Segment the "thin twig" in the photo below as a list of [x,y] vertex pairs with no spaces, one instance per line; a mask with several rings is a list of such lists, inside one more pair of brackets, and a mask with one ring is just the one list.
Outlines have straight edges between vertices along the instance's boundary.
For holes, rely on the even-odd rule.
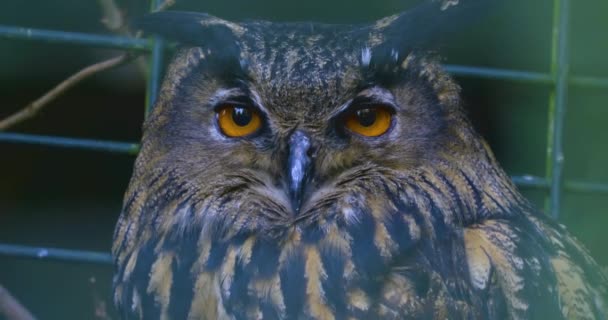
[[[102,11],[102,16],[101,23],[110,31],[114,33],[130,37],[139,38],[141,35],[132,31],[127,24],[125,17],[126,15],[124,11],[118,6],[114,0],[98,0],[99,7]],[[148,64],[143,56],[142,58],[136,60],[135,63],[140,73],[144,78],[148,78]]]
[[158,7],[153,11],[156,12],[163,11],[168,9],[172,6],[178,1],[176,0],[166,0]]
[[0,131],[3,131],[15,125],[36,115],[42,109],[65,92],[78,83],[93,75],[101,72],[121,65],[131,60],[134,56],[130,54],[124,54],[117,57],[93,64],[79,71],[60,83],[41,97],[32,102],[22,109],[0,121]]
[[[126,23],[125,14],[119,7],[114,0],[98,0],[98,3],[103,13],[103,17],[101,21],[109,31],[131,37],[139,38],[142,36],[142,32],[133,32]],[[136,60],[135,63],[139,71],[144,78],[148,78],[149,74],[149,68],[148,63],[144,57]],[[153,12],[157,12],[166,10],[176,4],[177,0],[166,0],[158,6]]]
[[89,278],[89,282],[93,300],[94,310],[94,319],[99,320],[112,320],[109,314],[108,310],[108,306],[105,300],[101,296],[98,291],[96,278],[93,276]]
[[101,21],[105,26],[109,30],[114,32],[123,34],[126,32],[125,27],[124,17],[123,13],[116,4],[114,0],[98,0],[99,5],[103,13]]
[[35,320],[35,318],[25,307],[20,304],[18,300],[11,295],[5,288],[0,285],[0,316],[2,316],[8,320]]
[[[33,117],[37,114],[47,105],[75,85],[89,77],[98,73],[121,65],[137,57],[132,54],[126,53],[123,55],[91,65],[79,71],[60,83],[42,96],[15,113],[3,119],[0,119],[0,131],[3,131],[15,125]],[[131,32],[124,22],[124,17],[119,8],[113,0],[97,0],[103,12],[102,23],[111,31],[127,35],[131,35]],[[175,4],[178,0],[165,0],[154,12],[166,10]],[[140,68],[145,74],[147,70],[145,64],[139,59],[138,64]],[[139,37],[141,33],[137,33],[134,37]]]

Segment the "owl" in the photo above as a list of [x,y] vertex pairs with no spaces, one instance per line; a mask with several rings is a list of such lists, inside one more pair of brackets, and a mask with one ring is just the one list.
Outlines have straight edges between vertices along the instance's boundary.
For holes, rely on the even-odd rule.
[[114,300],[123,319],[607,319],[607,278],[586,251],[565,229],[536,210],[523,198],[464,114],[458,86],[426,48],[439,37],[464,25],[486,0],[426,2],[407,12],[362,25],[334,25],[314,23],[232,22],[201,13],[167,11],[142,18],[140,27],[181,44],[169,66],[156,106],[145,123],[141,147],[114,236],[113,255],[115,265]]

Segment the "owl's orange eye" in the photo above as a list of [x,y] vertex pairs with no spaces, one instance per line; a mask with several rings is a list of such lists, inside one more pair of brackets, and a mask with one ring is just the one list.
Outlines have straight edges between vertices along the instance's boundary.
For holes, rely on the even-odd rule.
[[392,115],[386,107],[372,107],[360,109],[348,115],[345,120],[345,126],[353,132],[368,137],[377,137],[387,132],[391,125],[391,119]]
[[230,104],[221,107],[217,112],[218,118],[218,123],[223,133],[230,137],[243,137],[255,133],[262,125],[262,119],[258,112],[254,109],[243,106]]

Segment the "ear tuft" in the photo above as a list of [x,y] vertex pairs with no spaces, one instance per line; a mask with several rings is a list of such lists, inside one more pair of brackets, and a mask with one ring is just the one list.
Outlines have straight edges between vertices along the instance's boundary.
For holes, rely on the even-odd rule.
[[448,37],[473,25],[493,12],[498,11],[499,6],[505,1],[499,0],[426,0],[424,3],[392,18],[389,23],[379,23],[387,19],[381,20],[369,28],[370,39],[382,38],[382,42],[374,48],[373,55],[375,59],[372,64],[389,61],[391,57],[395,56],[395,49],[403,59],[414,50],[429,50]]
[[240,53],[240,42],[238,36],[245,32],[245,28],[238,24],[227,21],[205,13],[177,11],[164,11],[146,15],[134,22],[134,27],[145,32],[158,35],[168,40],[177,41],[180,45],[204,48],[210,59],[216,61],[218,65],[226,67],[231,66],[236,67],[240,65],[239,61]]
[[205,13],[178,11],[164,11],[146,15],[136,20],[133,24],[135,28],[145,32],[158,35],[169,40],[173,40],[184,45],[199,46],[203,46],[207,47],[214,44],[233,43],[237,41],[237,35],[244,33],[244,28],[239,25],[216,17]]

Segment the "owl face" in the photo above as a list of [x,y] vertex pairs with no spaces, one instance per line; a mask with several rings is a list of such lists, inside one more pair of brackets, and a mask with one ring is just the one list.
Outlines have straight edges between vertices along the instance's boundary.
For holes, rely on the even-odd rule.
[[[129,313],[142,315],[147,303],[178,319],[191,314],[214,319],[230,313],[245,318],[284,318],[306,314],[312,318],[327,318],[331,315],[360,317],[369,311],[367,291],[380,295],[384,279],[396,264],[407,265],[414,248],[430,255],[410,263],[426,270],[437,256],[434,247],[460,235],[455,226],[476,221],[489,212],[508,214],[513,206],[527,205],[497,165],[483,140],[474,132],[460,108],[459,89],[434,60],[414,48],[432,36],[423,27],[418,34],[395,37],[403,28],[420,22],[419,13],[389,17],[366,26],[341,26],[317,24],[252,22],[237,24],[202,14],[164,12],[145,19],[144,27],[184,43],[171,64],[154,110],[145,123],[141,149],[116,230],[113,252],[117,266],[115,296],[118,306],[131,306]],[[174,294],[173,289],[188,305],[169,301]],[[463,250],[445,253],[464,261]],[[458,278],[457,270],[448,268],[448,277]],[[425,274],[424,287],[431,288],[431,278]]]
[[167,147],[149,150],[158,158],[160,168],[181,172],[178,176],[190,185],[195,186],[202,199],[219,190],[243,195],[234,199],[242,206],[249,202],[252,208],[272,207],[273,216],[242,214],[245,220],[254,219],[261,229],[257,232],[266,232],[265,228],[291,226],[302,217],[309,217],[322,202],[337,201],[336,190],[346,188],[351,183],[383,175],[405,174],[428,162],[437,160],[445,140],[451,135],[450,126],[461,126],[453,120],[460,111],[456,105],[458,89],[431,59],[417,58],[413,52],[401,57],[395,48],[390,56],[376,58],[374,44],[382,38],[374,33],[364,38],[351,30],[335,26],[317,25],[255,23],[244,27],[223,22],[238,45],[233,56],[223,55],[214,48],[185,48],[178,53],[171,67],[156,111],[147,125],[144,139]]

